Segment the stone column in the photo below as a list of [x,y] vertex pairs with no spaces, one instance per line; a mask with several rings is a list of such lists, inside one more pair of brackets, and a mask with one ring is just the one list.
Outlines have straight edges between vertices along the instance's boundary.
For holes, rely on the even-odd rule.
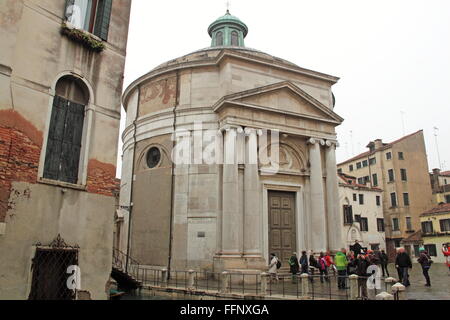
[[339,208],[338,184],[337,177],[336,155],[335,150],[337,146],[337,141],[327,141],[326,144],[325,156],[326,164],[326,178],[327,212],[328,247],[328,249],[335,251],[340,250],[343,245],[342,240],[342,226],[343,226]]
[[309,148],[310,176],[311,213],[309,221],[312,224],[306,228],[311,234],[311,250],[317,253],[317,252],[326,251],[328,239],[327,234],[327,229],[325,211],[322,164],[320,146],[326,144],[323,140],[312,138],[308,140]]
[[222,255],[240,255],[240,251],[242,240],[242,217],[240,216],[239,203],[239,179],[236,147],[237,129],[236,127],[228,127],[225,132],[224,143],[223,185],[223,203],[222,226]]
[[257,257],[261,257],[261,244],[262,242],[261,227],[260,190],[259,185],[258,157],[258,139],[257,135],[258,133],[256,129],[248,128],[245,131],[246,136],[245,155],[244,188],[244,254]]

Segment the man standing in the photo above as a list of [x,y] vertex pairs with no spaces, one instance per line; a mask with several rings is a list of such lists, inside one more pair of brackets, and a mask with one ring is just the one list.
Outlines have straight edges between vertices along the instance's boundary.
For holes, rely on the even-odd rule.
[[358,240],[355,240],[355,242],[353,246],[351,246],[351,250],[354,252],[355,260],[361,252],[362,250],[362,246],[359,244]]
[[359,254],[357,261],[357,268],[356,273],[358,276],[358,290],[361,294],[361,298],[363,299],[367,299],[368,298],[367,291],[367,280],[370,275],[366,272],[370,264],[365,255],[363,254]]
[[409,275],[407,270],[412,269],[412,263],[410,258],[408,254],[406,253],[404,248],[400,248],[398,254],[396,258],[395,264],[399,271],[402,277],[402,284],[406,287],[410,286]]
[[302,251],[302,256],[300,257],[300,261],[299,261],[301,269],[301,273],[304,274],[308,274],[308,258],[306,252],[307,251]]
[[345,289],[346,287],[346,283],[347,269],[348,261],[346,255],[346,250],[342,247],[341,251],[337,252],[335,258],[335,265],[337,269],[338,275],[338,288],[341,289]]
[[390,276],[389,274],[388,267],[388,257],[384,250],[381,250],[380,257],[380,261],[382,269],[383,277],[385,277],[385,275]]
[[288,262],[290,266],[290,271],[292,274],[292,282],[295,283],[296,283],[296,275],[299,271],[299,264],[297,256],[295,252],[294,252],[292,256],[290,258]]

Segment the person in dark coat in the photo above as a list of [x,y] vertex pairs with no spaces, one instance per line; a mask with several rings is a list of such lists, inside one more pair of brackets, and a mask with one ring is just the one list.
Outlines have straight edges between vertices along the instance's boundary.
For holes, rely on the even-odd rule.
[[290,266],[290,271],[292,274],[292,282],[295,283],[296,279],[296,275],[299,271],[299,264],[297,256],[295,252],[294,252],[292,256],[290,258],[288,262]]
[[300,266],[301,270],[301,273],[304,274],[304,273],[308,274],[308,259],[306,251],[303,251],[299,261]]
[[357,259],[356,262],[357,267],[356,270],[356,274],[359,276],[358,281],[358,292],[360,292],[361,296],[362,299],[366,299],[368,298],[367,291],[367,280],[370,275],[366,272],[371,263],[367,260],[365,255],[364,254],[360,254]]
[[426,286],[430,287],[431,285],[431,283],[429,273],[428,273],[431,266],[432,261],[430,256],[426,250],[424,249],[423,248],[420,252],[420,256],[417,261],[421,264],[422,269],[426,282]]
[[313,279],[316,267],[318,270],[318,263],[312,252],[310,253],[309,262],[309,268],[311,277],[310,278],[311,282],[313,282],[314,278]]
[[383,276],[384,278],[386,274],[389,278],[388,264],[389,260],[387,255],[384,250],[381,250],[380,257],[380,262],[382,270]]
[[409,275],[408,273],[409,269],[412,269],[412,263],[410,258],[408,254],[406,253],[404,248],[400,248],[395,261],[395,264],[399,271],[399,274],[401,274],[402,280],[402,284],[406,287],[410,286]]
[[360,254],[362,250],[362,246],[359,244],[358,240],[355,240],[355,241],[354,245],[350,247],[350,251],[351,249],[354,253],[355,258],[356,260],[359,254]]

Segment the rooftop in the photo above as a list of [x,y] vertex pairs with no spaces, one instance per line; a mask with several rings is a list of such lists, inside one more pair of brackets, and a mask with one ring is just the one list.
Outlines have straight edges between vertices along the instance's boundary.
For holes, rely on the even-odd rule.
[[375,187],[371,187],[367,185],[359,184],[357,182],[357,178],[353,176],[343,173],[339,173],[338,176],[342,181],[341,180],[340,184],[343,185],[350,187],[354,187],[360,189],[365,189],[371,191],[377,191],[382,192],[382,189]]
[[440,204],[436,207],[421,214],[421,217],[425,216],[429,216],[437,214],[448,213],[450,213],[450,203],[443,203],[441,204]]
[[423,132],[423,130],[419,130],[419,131],[413,133],[405,136],[392,142],[388,143],[382,143],[382,146],[372,151],[367,151],[357,155],[345,161],[338,164],[338,166],[341,165],[357,160],[361,158],[365,158],[379,151],[391,148],[393,145],[403,141],[421,132]]

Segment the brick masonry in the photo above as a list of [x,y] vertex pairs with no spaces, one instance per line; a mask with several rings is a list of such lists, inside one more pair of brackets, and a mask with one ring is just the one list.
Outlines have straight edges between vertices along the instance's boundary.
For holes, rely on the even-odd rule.
[[[38,169],[43,138],[42,132],[36,129],[32,123],[31,123],[14,110],[0,110],[0,222],[4,222],[8,211],[14,206],[10,201],[13,182],[27,182],[33,184],[37,183],[38,173]],[[94,159],[90,159],[88,167],[87,182],[87,192],[110,196],[115,196],[119,193],[120,180],[116,179],[116,166],[100,162]]]

